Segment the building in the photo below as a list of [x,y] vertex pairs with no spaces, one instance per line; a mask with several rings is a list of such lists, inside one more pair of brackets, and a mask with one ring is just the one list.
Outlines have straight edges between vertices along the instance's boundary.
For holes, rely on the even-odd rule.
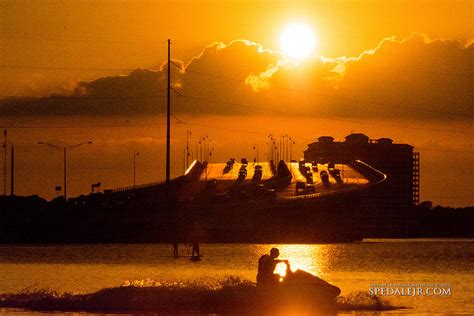
[[304,157],[307,161],[343,163],[349,163],[355,160],[361,160],[387,175],[387,180],[382,185],[369,191],[364,201],[364,211],[360,216],[361,227],[371,236],[379,236],[384,235],[389,236],[408,235],[416,231],[418,220],[413,207],[419,203],[419,153],[415,152],[413,146],[406,144],[394,144],[391,138],[370,139],[365,134],[354,133],[345,137],[345,141],[337,142],[330,136],[320,136],[317,141],[310,144],[304,152]]

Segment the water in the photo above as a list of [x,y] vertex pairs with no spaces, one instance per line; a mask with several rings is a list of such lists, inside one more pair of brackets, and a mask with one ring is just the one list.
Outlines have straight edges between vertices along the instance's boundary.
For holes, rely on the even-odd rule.
[[[417,314],[445,313],[450,314],[474,314],[474,240],[451,240],[433,239],[411,240],[374,240],[357,243],[317,245],[260,245],[238,244],[201,244],[203,260],[195,263],[185,257],[191,250],[180,244],[180,258],[172,258],[172,245],[152,244],[90,245],[0,246],[0,293],[17,293],[26,289],[32,291],[42,289],[74,293],[87,293],[110,287],[116,287],[127,282],[142,280],[145,284],[151,280],[163,282],[186,282],[213,283],[231,276],[254,281],[258,258],[275,246],[280,249],[281,257],[290,260],[293,270],[302,269],[310,272],[341,288],[343,296],[349,296],[359,292],[367,293],[372,284],[450,284],[451,295],[406,297],[398,296],[385,297],[392,305],[407,307],[407,309],[383,312],[382,314],[400,313]],[[14,313],[13,309],[0,309],[0,314]],[[374,312],[357,311],[361,314],[370,314]],[[278,267],[280,272],[284,272],[283,267]],[[21,314],[26,312],[16,311]]]

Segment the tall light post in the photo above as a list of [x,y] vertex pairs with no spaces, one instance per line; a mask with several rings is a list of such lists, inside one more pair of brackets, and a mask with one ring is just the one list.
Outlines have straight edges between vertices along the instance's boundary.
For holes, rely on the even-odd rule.
[[197,143],[197,154],[199,158],[197,159],[200,160],[202,162],[203,162],[202,155],[202,142],[200,139]]
[[295,141],[291,139],[291,136],[290,139],[290,161],[291,161],[293,154],[293,145],[296,144]]
[[256,156],[254,156],[254,162],[258,162],[259,160],[258,149],[258,145],[256,145],[252,147],[254,148],[252,149],[256,150]]
[[39,141],[38,144],[41,145],[46,145],[55,149],[64,151],[63,152],[63,156],[64,164],[63,169],[64,167],[64,197],[67,202],[67,150],[70,150],[78,147],[85,144],[92,144],[92,142],[90,141],[77,144],[68,146],[61,146]]
[[274,140],[271,133],[270,135],[269,133],[268,138],[268,150],[267,157],[269,161],[272,160],[274,161],[274,153],[273,149],[274,145]]
[[136,184],[136,157],[139,156],[139,152],[134,152],[133,157],[134,158],[133,161],[133,187],[135,190]]
[[269,146],[268,147],[268,142],[265,142],[266,147],[266,151],[265,154],[266,160],[269,160],[268,148]]
[[191,131],[187,130],[186,133],[186,151],[185,155],[186,155],[185,159],[186,163],[185,162],[186,166],[185,169],[187,169],[189,165],[189,158],[190,154],[189,149],[189,136],[191,135]]

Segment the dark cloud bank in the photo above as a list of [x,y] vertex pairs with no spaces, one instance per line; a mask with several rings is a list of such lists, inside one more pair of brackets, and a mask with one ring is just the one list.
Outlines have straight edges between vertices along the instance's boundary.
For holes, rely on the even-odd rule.
[[[474,93],[472,88],[473,78],[474,43],[463,44],[454,40],[430,40],[421,34],[415,34],[404,40],[384,39],[376,48],[363,52],[360,56],[331,58],[316,57],[298,64],[283,61],[280,54],[264,49],[258,44],[240,40],[227,44],[215,43],[207,47],[187,64],[177,61],[172,64],[173,112],[177,114],[298,114],[321,116],[384,118],[394,118],[472,120]],[[52,93],[47,98],[5,98],[0,101],[0,115],[7,116],[29,115],[136,115],[164,113],[166,101],[166,64],[159,70],[136,69],[125,75],[104,77],[88,82],[79,82],[74,90],[67,94]]]

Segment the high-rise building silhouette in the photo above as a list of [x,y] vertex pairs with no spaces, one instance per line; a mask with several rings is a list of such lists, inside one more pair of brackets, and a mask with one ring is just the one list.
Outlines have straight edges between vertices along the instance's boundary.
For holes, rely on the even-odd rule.
[[416,229],[418,219],[413,207],[419,203],[419,153],[415,152],[413,146],[406,144],[394,144],[391,138],[370,139],[364,134],[354,133],[345,137],[345,141],[339,142],[330,136],[320,136],[317,141],[310,144],[304,152],[304,158],[308,161],[342,163],[349,163],[355,160],[361,160],[387,175],[387,180],[382,184],[368,191],[363,200],[363,211],[359,214],[361,228],[367,235],[382,233],[391,236],[409,234]]

